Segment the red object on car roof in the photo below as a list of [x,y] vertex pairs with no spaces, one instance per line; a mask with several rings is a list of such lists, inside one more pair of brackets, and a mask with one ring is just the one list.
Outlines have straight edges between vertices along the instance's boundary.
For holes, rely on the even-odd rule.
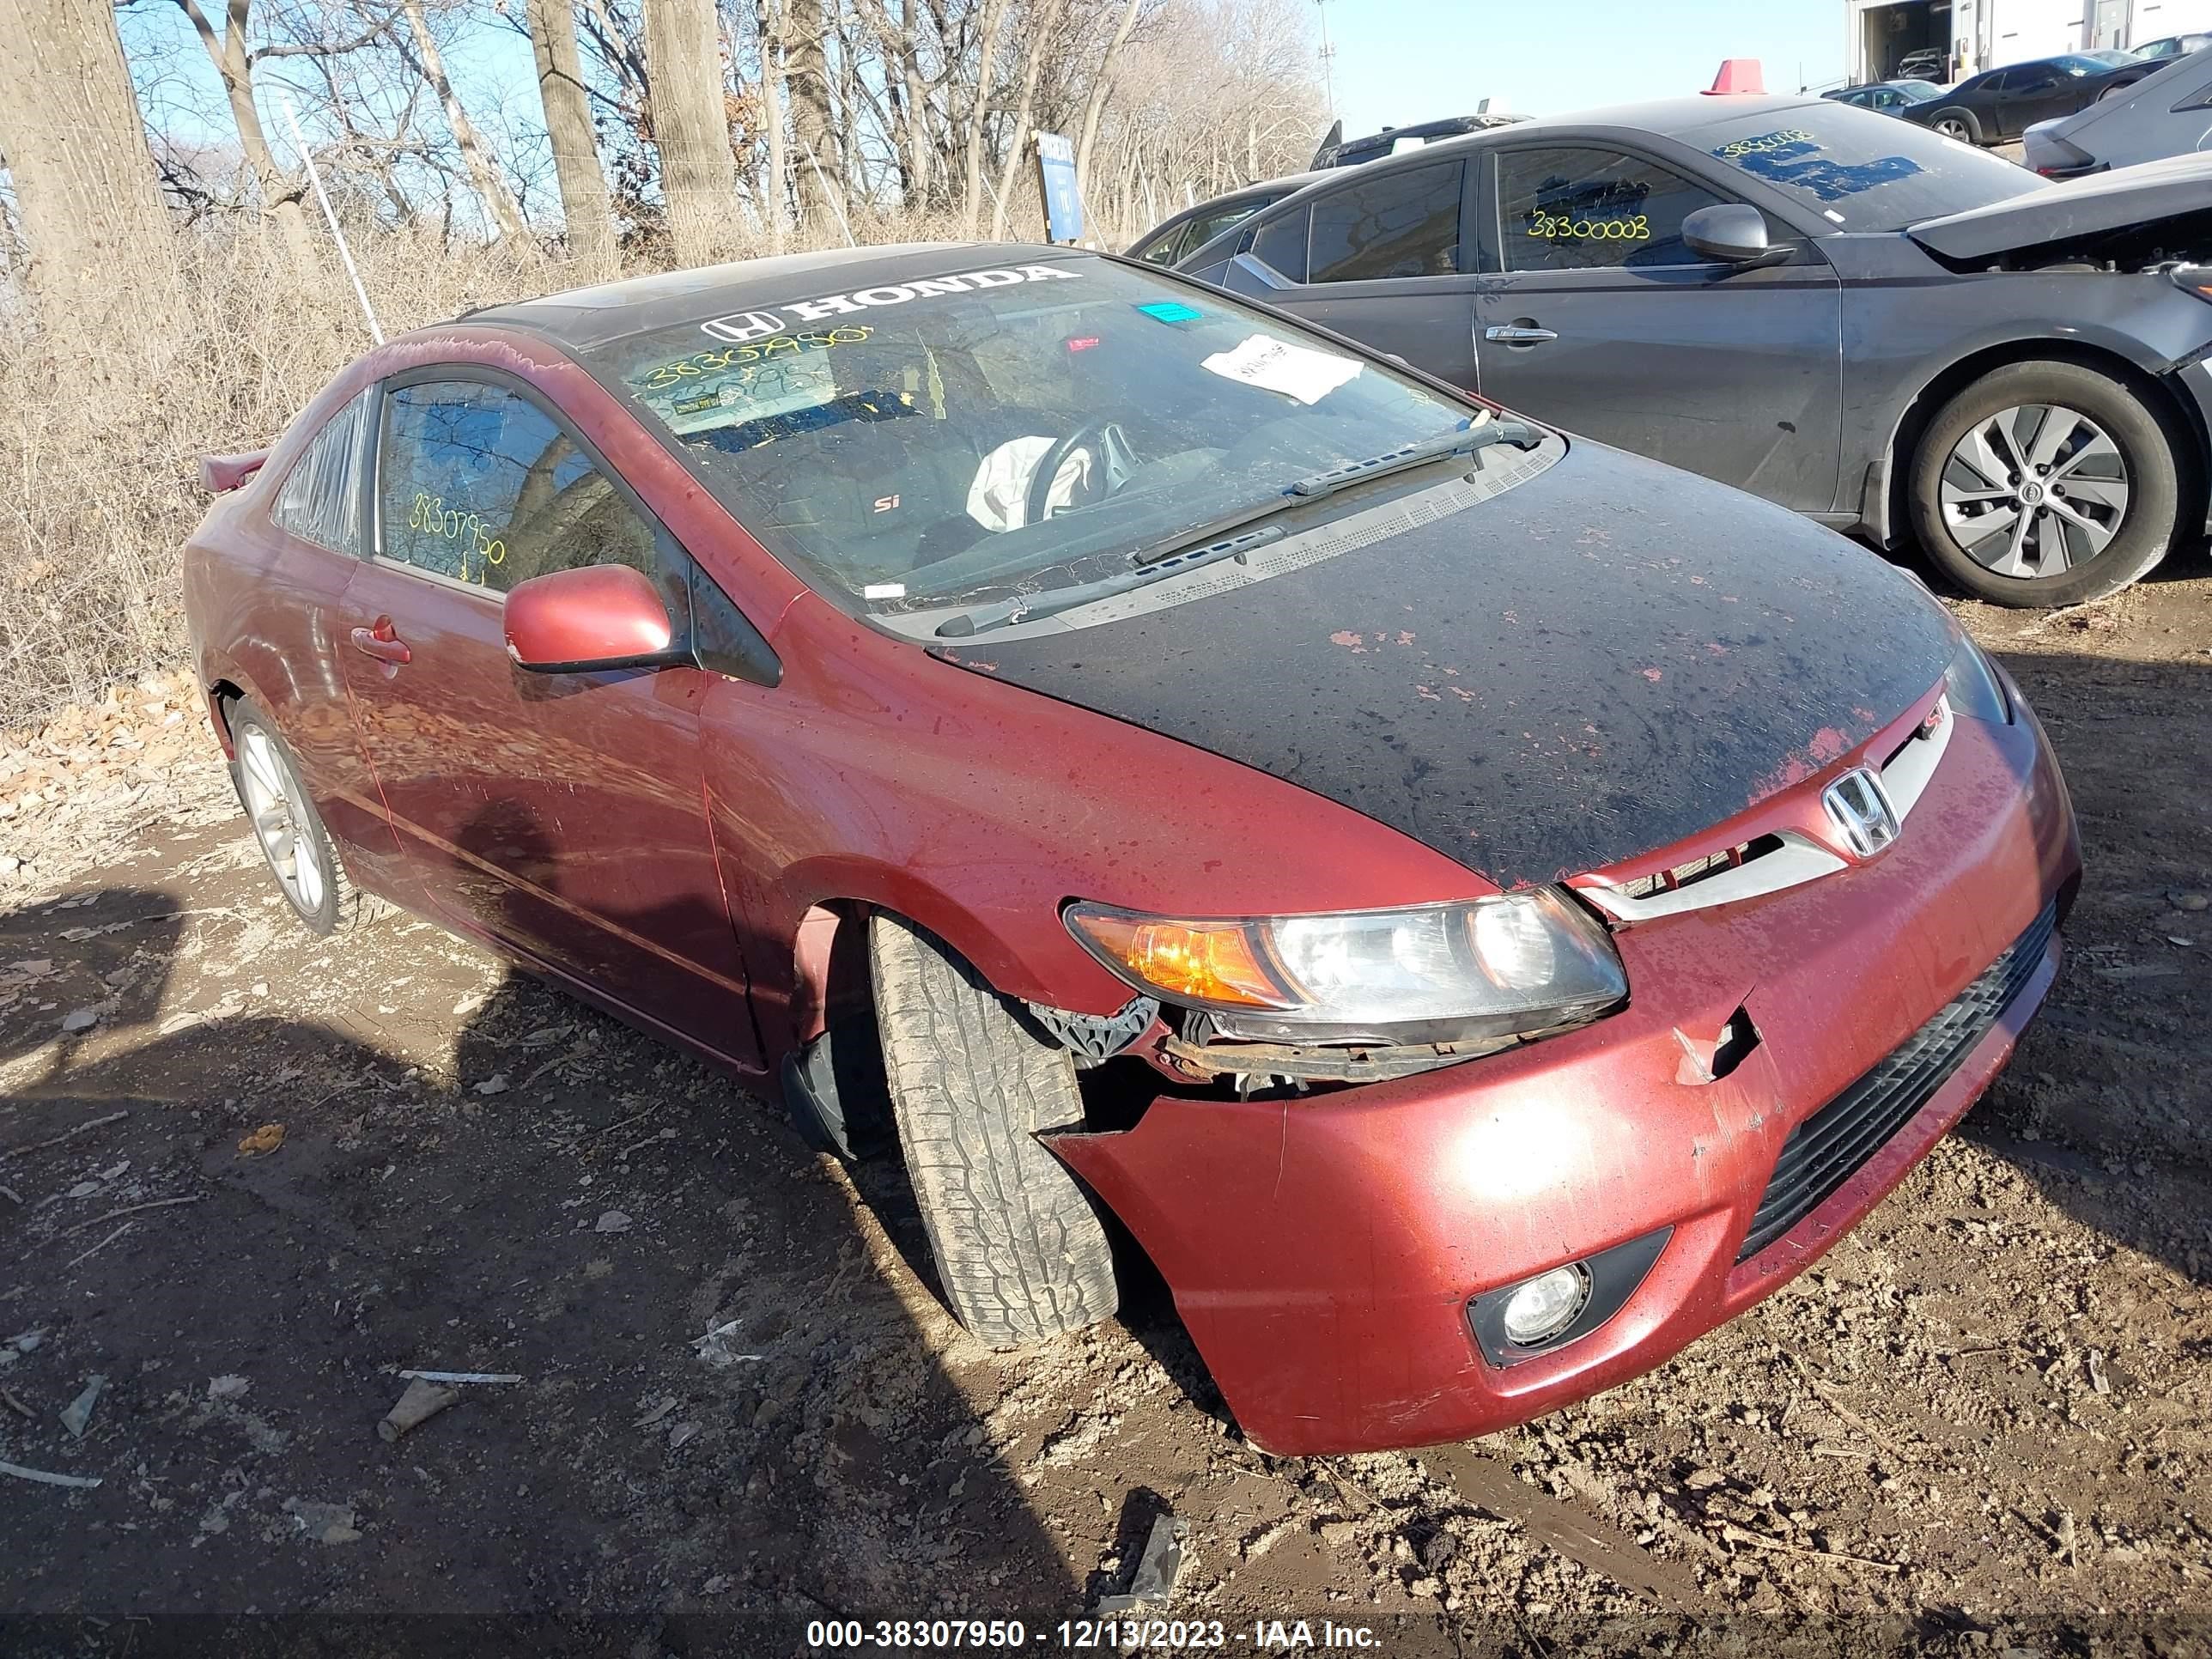
[[1765,95],[1762,66],[1759,59],[1730,58],[1723,61],[1711,88],[1705,89],[1701,95]]

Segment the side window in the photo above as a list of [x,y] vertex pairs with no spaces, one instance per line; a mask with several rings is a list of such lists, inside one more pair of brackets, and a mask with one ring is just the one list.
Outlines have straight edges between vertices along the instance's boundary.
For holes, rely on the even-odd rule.
[[334,551],[357,555],[360,550],[360,464],[371,392],[364,392],[330,417],[307,447],[286,477],[270,509],[270,519],[288,533]]
[[1244,203],[1194,220],[1182,253],[1186,254],[1195,251],[1217,236],[1272,204],[1270,200]]
[[1192,224],[1187,222],[1164,235],[1140,257],[1146,262],[1164,266],[1171,264],[1195,245],[1192,236]]
[[1310,280],[1316,283],[1454,274],[1458,268],[1463,161],[1401,169],[1359,179],[1330,192],[1313,204]]
[[1681,221],[1690,213],[1722,199],[1654,163],[1614,152],[1583,148],[1525,148],[1501,151],[1497,161],[1503,267],[1509,271],[1561,270],[1681,265],[1704,263],[1680,240]]
[[624,564],[641,570],[667,587],[681,575],[660,569],[654,531],[546,413],[518,392],[486,382],[455,381],[409,385],[386,393],[379,485],[380,550],[385,557],[503,593],[522,580],[554,571],[597,564]]
[[1260,227],[1249,249],[1255,256],[1293,282],[1303,282],[1306,276],[1308,234],[1311,218],[1311,209],[1302,209]]

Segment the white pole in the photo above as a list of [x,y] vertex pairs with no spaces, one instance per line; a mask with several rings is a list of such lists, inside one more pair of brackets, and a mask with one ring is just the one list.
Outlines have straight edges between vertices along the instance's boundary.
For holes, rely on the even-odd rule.
[[803,140],[802,143],[821,188],[838,217],[848,246],[858,246],[841,203],[841,192],[834,192],[830,189],[810,143]]
[[365,317],[374,345],[385,344],[385,337],[369,301],[345,238],[337,222],[302,133],[292,100],[287,95],[281,100],[300,156],[307,170],[313,189],[337,246],[343,262]]

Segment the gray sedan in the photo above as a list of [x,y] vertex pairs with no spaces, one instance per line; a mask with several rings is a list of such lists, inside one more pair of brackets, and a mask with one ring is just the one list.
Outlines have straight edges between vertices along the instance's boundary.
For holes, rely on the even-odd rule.
[[1499,404],[1747,489],[1890,547],[1911,532],[1957,585],[1992,602],[2024,606],[2069,605],[2119,590],[2203,527],[2212,389],[2212,247],[2203,214],[2212,161],[2194,159],[2052,186],[2010,163],[1899,121],[1816,98],[1698,97],[1543,120],[1435,145],[1310,185],[1185,255],[1179,269],[1354,337]]

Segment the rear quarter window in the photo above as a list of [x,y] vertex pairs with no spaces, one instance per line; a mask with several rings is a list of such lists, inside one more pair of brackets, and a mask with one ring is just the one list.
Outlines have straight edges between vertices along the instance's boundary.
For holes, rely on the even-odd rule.
[[360,549],[361,464],[372,392],[364,392],[332,415],[315,434],[287,475],[270,510],[270,520],[290,535],[333,551],[358,555]]

